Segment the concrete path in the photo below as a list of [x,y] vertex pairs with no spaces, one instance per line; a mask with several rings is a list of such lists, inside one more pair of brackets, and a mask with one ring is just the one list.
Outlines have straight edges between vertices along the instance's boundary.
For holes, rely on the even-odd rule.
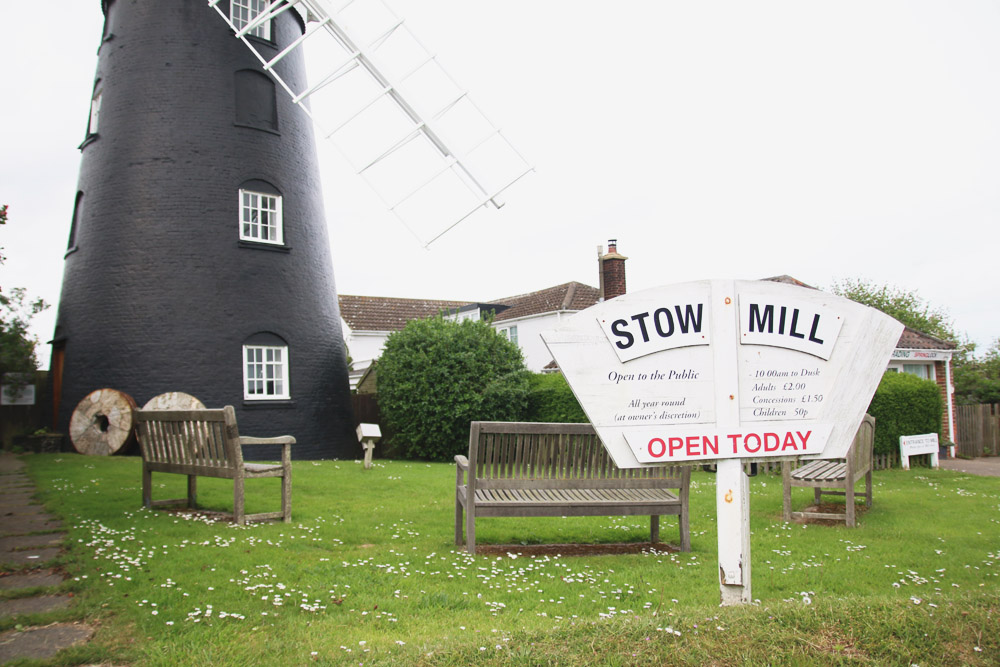
[[[0,619],[27,617],[70,608],[71,597],[58,593],[57,589],[65,577],[60,572],[45,566],[59,555],[66,535],[61,522],[33,500],[35,488],[24,471],[24,463],[12,454],[4,452],[0,454],[0,563],[3,567],[0,577],[0,588],[8,599],[0,600]],[[63,649],[88,640],[94,635],[94,628],[82,623],[52,623],[42,626],[11,630],[0,633],[0,665],[19,658],[48,659]],[[32,596],[7,597],[12,593],[31,590]]]
[[952,470],[969,474],[984,476],[1000,477],[1000,457],[981,457],[973,459],[940,459],[939,464],[942,469]]

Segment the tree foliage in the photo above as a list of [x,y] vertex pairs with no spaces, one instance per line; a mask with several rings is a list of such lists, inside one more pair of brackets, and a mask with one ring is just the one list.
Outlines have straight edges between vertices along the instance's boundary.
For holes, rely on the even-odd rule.
[[450,460],[457,454],[467,452],[470,422],[476,420],[520,421],[525,412],[528,390],[528,376],[519,347],[494,331],[488,322],[476,320],[454,321],[438,317],[411,321],[400,331],[390,334],[378,363],[378,394],[380,413],[391,435],[391,445],[405,457],[443,461]]
[[[39,367],[36,350],[38,343],[37,339],[29,333],[29,326],[33,317],[50,306],[41,299],[30,300],[25,288],[12,288],[6,294],[0,286],[0,378],[7,373],[31,373]],[[0,224],[7,224],[7,206],[0,207]],[[0,247],[0,265],[5,260]],[[11,378],[7,378],[7,384],[17,384],[10,382]]]
[[974,357],[955,367],[954,372],[955,398],[956,402],[962,404],[1000,403],[1000,339],[995,339],[993,343],[980,358]]
[[960,344],[959,337],[955,334],[952,322],[944,310],[932,306],[915,293],[895,287],[874,284],[860,280],[847,279],[833,284],[832,291],[836,294],[877,309],[891,316],[910,328],[944,341]]

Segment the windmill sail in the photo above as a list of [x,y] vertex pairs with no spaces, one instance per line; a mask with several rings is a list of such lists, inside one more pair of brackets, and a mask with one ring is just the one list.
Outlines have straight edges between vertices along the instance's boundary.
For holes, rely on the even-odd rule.
[[[349,0],[336,9],[329,0],[235,0],[228,15],[219,5],[220,0],[208,1],[256,56],[264,68],[310,116],[321,133],[331,141],[417,240],[426,247],[481,208],[503,206],[500,195],[533,168],[444,70],[433,55],[382,0]],[[303,36],[279,52],[251,37],[266,38],[271,20],[289,10],[295,10],[309,23]],[[308,83],[287,82],[280,77],[274,66],[295,49],[307,48],[311,62],[322,63],[319,76]]]

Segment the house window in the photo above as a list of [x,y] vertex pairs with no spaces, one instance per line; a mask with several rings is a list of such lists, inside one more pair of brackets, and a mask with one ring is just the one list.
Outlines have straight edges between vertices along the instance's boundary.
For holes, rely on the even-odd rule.
[[[265,11],[268,5],[268,0],[231,0],[230,9],[230,19],[237,30],[241,30],[255,18],[260,14]],[[263,22],[246,34],[258,37],[266,40],[270,40],[270,20]]]
[[930,374],[930,367],[926,364],[903,364],[903,372],[909,374],[914,375],[923,379],[931,379]]
[[288,357],[287,346],[255,345],[243,345],[244,365],[244,399],[249,400],[265,400],[286,399],[290,398],[288,382]]
[[269,194],[245,189],[241,189],[239,193],[240,207],[240,239],[245,240],[279,245],[283,243],[282,216],[282,199],[280,195]]
[[516,345],[518,344],[518,338],[517,325],[508,328],[500,329],[499,332],[504,338],[506,338]]

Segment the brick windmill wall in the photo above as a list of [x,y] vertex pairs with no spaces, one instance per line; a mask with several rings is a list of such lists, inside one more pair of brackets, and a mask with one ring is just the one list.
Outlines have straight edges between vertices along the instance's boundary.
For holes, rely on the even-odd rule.
[[[354,452],[347,371],[311,121],[263,72],[252,54],[203,0],[159,0],[155,2],[104,0],[105,28],[100,44],[88,133],[83,142],[78,192],[66,257],[51,369],[56,379],[57,422],[64,430],[77,403],[92,390],[108,387],[126,392],[140,404],[162,392],[181,391],[194,395],[209,407],[235,406],[241,433],[260,436],[294,434],[297,458],[345,457]],[[287,11],[265,26],[256,41],[263,52],[276,54],[305,30],[298,12]],[[280,75],[287,81],[303,81],[305,72],[299,49],[279,63]],[[252,8],[254,0],[230,0]]]

